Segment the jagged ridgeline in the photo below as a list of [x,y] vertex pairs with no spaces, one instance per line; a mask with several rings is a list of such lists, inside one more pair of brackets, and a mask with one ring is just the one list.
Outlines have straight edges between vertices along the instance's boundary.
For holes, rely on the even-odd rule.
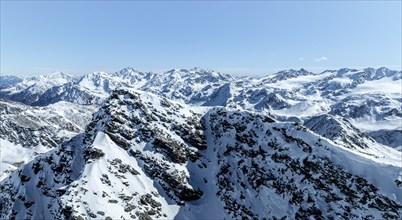
[[[148,219],[283,219],[329,218],[340,219],[400,219],[402,215],[402,179],[401,168],[394,150],[377,152],[373,157],[360,152],[372,148],[368,147],[356,152],[356,142],[343,136],[321,137],[299,123],[279,122],[263,114],[248,111],[230,110],[224,107],[203,107],[191,106],[137,90],[124,89],[113,92],[94,115],[84,132],[63,143],[47,153],[41,155],[12,173],[0,183],[0,218],[5,219],[129,219],[133,218]],[[308,124],[312,129],[323,119],[314,117]],[[339,124],[340,128],[350,126],[342,121],[334,119],[334,125]]]

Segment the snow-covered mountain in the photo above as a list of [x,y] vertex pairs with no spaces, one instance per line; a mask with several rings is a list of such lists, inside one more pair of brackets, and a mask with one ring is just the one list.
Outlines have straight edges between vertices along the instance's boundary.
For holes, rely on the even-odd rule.
[[[232,95],[232,105],[238,106],[244,109],[263,111],[270,114],[275,118],[287,120],[294,117],[300,118],[330,114],[340,116],[347,119],[357,128],[365,132],[373,132],[381,130],[387,130],[398,135],[398,129],[402,124],[402,71],[393,71],[386,68],[373,69],[372,67],[360,70],[351,69],[329,70],[318,74],[310,73],[304,70],[279,72],[279,75],[283,74],[286,75],[282,77],[275,75],[252,80],[251,83],[243,83],[244,87],[238,92]],[[386,141],[382,141],[381,143],[394,146]]]
[[143,86],[141,89],[145,91],[149,91],[166,97],[173,100],[178,100],[193,104],[202,104],[207,101],[210,97],[218,88],[227,83],[237,79],[229,75],[216,72],[212,70],[208,70],[197,68],[195,68],[190,70],[178,69],[171,70],[161,75],[156,76],[154,80]]
[[397,219],[402,217],[402,198],[401,153],[390,148],[383,149],[374,156],[360,153],[354,149],[316,134],[300,124],[285,122],[277,122],[265,115],[248,111],[230,110],[224,107],[200,107],[187,105],[141,91],[131,90],[118,90],[112,94],[95,114],[83,133],[60,145],[52,151],[41,155],[17,170],[0,183],[0,212],[2,218],[59,219],[82,218],[86,219],[107,218],[133,218],[148,219],[153,218],[182,219],[285,218],[294,219],[317,218],[382,218]]
[[4,75],[6,76],[0,75],[0,89],[3,89],[14,85],[22,81],[22,79],[18,77],[14,76],[12,76]]
[[321,73],[313,73],[303,69],[282,71],[275,74],[258,78],[246,77],[235,77],[214,71],[196,68],[190,70],[176,69],[161,73],[143,73],[129,67],[113,73],[97,72],[77,77],[59,73],[21,79],[5,77],[4,86],[0,86],[0,147],[1,153],[0,218],[46,219],[95,218],[230,219],[247,218],[264,219],[348,218],[397,219],[402,218],[402,155],[401,151],[402,99],[402,72],[381,68],[327,70]]
[[91,119],[91,113],[97,108],[93,106],[79,106],[71,103],[61,102],[44,107],[34,107],[19,103],[7,101],[0,101],[0,169],[0,180],[21,165],[28,162],[40,153],[44,153],[55,147],[59,144],[82,132]]
[[42,106],[61,101],[66,101],[78,104],[95,104],[100,105],[110,94],[114,89],[129,88],[137,88],[152,79],[154,75],[151,73],[142,73],[130,68],[126,68],[114,73],[98,72],[87,74],[77,79],[62,85],[55,86],[50,88],[33,104]]
[[33,104],[36,105],[47,105],[61,100],[81,104],[96,104],[100,105],[111,93],[115,89],[129,88],[147,91],[167,97],[174,100],[179,100],[188,103],[198,104],[206,101],[213,92],[224,83],[232,81],[236,78],[210,70],[195,68],[190,70],[180,69],[176,69],[160,74],[139,72],[131,68],[125,68],[118,72],[112,73],[98,72],[87,74],[78,79],[63,85],[55,86],[49,89]]
[[131,88],[149,92],[188,104],[208,106],[225,106],[229,108],[263,112],[279,119],[307,117],[325,114],[339,115],[348,119],[358,128],[366,132],[372,132],[385,129],[392,131],[401,126],[402,122],[402,100],[401,96],[402,72],[382,68],[349,69],[329,70],[320,73],[313,73],[303,69],[281,71],[272,75],[258,78],[244,77],[234,77],[211,70],[196,68],[190,70],[180,69],[171,70],[161,74],[140,72],[129,67],[113,73],[97,72],[74,78],[62,73],[26,78],[21,82],[0,90],[0,97],[7,99],[15,100],[34,105],[44,106],[61,101],[65,101],[83,105],[99,105],[116,89]]
[[22,81],[17,83],[13,85],[0,90],[0,98],[7,99],[20,102],[27,104],[31,104],[37,101],[39,98],[47,89],[64,84],[74,79],[74,77],[70,75],[60,72],[55,72],[50,74],[28,77],[24,78]]
[[[185,169],[188,161],[196,161],[200,156],[196,149],[205,149],[202,126],[200,122],[200,114],[171,101],[135,92],[117,91],[94,116],[92,121],[87,127],[85,133],[74,138],[53,151],[38,157],[36,164],[41,167],[33,171],[32,175],[38,174],[48,176],[47,180],[38,177],[42,183],[32,191],[39,200],[31,207],[33,211],[19,209],[17,217],[46,218],[60,218],[79,214],[84,217],[108,216],[130,218],[134,216],[151,215],[161,218],[171,216],[178,210],[182,200],[192,200],[200,198],[203,193],[189,184],[189,172]],[[73,202],[65,205],[51,197],[58,195],[59,188],[64,186],[73,190],[62,194],[70,196]],[[10,218],[13,212],[1,199],[2,215]],[[93,200],[104,201],[97,208],[88,206],[83,203]],[[55,161],[57,168],[45,163]],[[158,189],[164,190],[163,196],[158,193]],[[77,188],[67,186],[71,184],[77,184]],[[2,197],[7,195],[5,187],[3,191]],[[91,191],[101,190],[99,194]],[[80,192],[78,196],[74,191]],[[76,205],[82,208],[77,209]],[[9,213],[4,212],[9,209]],[[128,187],[132,189],[127,191]]]
[[[362,132],[350,122],[344,118],[339,116],[333,116],[328,114],[328,115],[313,116],[309,118],[304,121],[304,125],[315,133],[332,141],[337,144],[354,150],[355,153],[359,153],[366,156],[371,158],[372,160],[376,160],[383,151],[388,151],[388,147],[381,145],[385,142],[378,142],[369,135]],[[398,159],[399,155],[398,154],[396,159]]]

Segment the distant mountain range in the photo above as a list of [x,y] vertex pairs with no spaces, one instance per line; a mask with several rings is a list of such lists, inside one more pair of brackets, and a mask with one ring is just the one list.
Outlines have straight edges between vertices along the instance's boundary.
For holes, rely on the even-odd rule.
[[214,106],[222,106],[239,109],[264,112],[272,115],[277,118],[283,118],[296,117],[300,118],[323,114],[327,114],[343,116],[354,123],[358,128],[368,132],[383,130],[400,130],[401,122],[401,86],[402,72],[390,70],[386,68],[368,68],[360,70],[352,69],[327,70],[317,74],[303,69],[282,71],[272,75],[257,78],[232,76],[214,71],[196,68],[189,70],[179,69],[171,70],[162,74],[138,72],[131,68],[126,68],[114,73],[97,72],[78,77],[58,72],[52,74],[20,79],[13,77],[3,77],[0,92],[0,98],[8,100],[16,101],[35,106],[45,106],[61,101],[65,101],[83,105],[101,105],[114,89],[130,88],[145,91],[159,95],[191,105]]

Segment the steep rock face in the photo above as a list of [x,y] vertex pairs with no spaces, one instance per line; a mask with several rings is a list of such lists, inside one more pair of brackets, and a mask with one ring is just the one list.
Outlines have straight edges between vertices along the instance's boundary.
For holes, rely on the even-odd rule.
[[401,100],[391,98],[385,95],[381,94],[363,94],[358,95],[354,95],[348,96],[342,100],[335,104],[331,106],[331,111],[328,113],[335,115],[339,115],[344,117],[356,119],[357,118],[370,117],[377,121],[385,120],[388,116],[389,117],[395,116],[401,118],[402,116]]
[[210,99],[203,104],[205,106],[227,106],[227,105],[232,97],[233,89],[232,87],[235,86],[228,83],[226,83],[215,91],[209,98]]
[[0,218],[55,218],[59,219],[80,218],[176,218],[181,219],[220,218],[275,218],[302,219],[310,217],[323,218],[328,216],[344,218],[400,218],[402,214],[401,197],[402,178],[397,159],[389,157],[398,151],[378,152],[378,162],[369,157],[358,154],[351,149],[317,136],[301,125],[292,123],[279,123],[264,115],[243,111],[231,111],[224,108],[210,109],[183,105],[167,99],[137,91],[120,90],[113,93],[93,118],[83,134],[77,136],[48,153],[39,156],[13,173],[0,183]]
[[[230,218],[257,218],[278,219],[282,218],[295,219],[334,217],[346,219],[353,218],[398,218],[402,215],[401,196],[396,201],[385,195],[370,181],[361,177],[352,167],[346,166],[340,162],[350,160],[357,155],[348,155],[349,159],[337,157],[343,154],[341,149],[309,133],[305,127],[296,124],[282,123],[274,123],[265,116],[252,114],[245,112],[233,112],[225,110],[217,110],[207,114],[206,118],[211,129],[207,135],[211,135],[212,145],[208,145],[209,149],[214,149],[217,158],[215,166],[216,183],[217,189],[216,194],[220,199]],[[386,181],[392,185],[394,194],[401,190],[398,180],[391,178]],[[356,162],[356,166],[365,166],[363,162]],[[392,173],[397,174],[399,168],[394,167]],[[381,170],[388,170],[383,166]]]
[[348,120],[342,117],[326,114],[322,115],[310,117],[304,120],[304,125],[315,133],[319,135],[323,138],[332,141],[337,144],[351,150],[355,153],[374,161],[381,163],[382,162],[381,158],[388,158],[387,160],[401,161],[402,155],[398,152],[396,152],[389,148],[389,143],[382,143],[377,141],[368,134],[363,132],[357,128]]
[[400,128],[398,129],[392,130],[380,129],[382,130],[368,132],[367,134],[379,143],[392,147],[398,150],[402,151],[402,129]]
[[[63,144],[53,151],[38,157],[2,182],[1,187],[1,216],[8,218],[51,218],[66,219],[70,217],[101,218],[109,216],[116,218],[147,218],[151,216],[160,218],[171,216],[183,202],[198,199],[203,195],[202,191],[192,186],[189,182],[189,174],[185,167],[189,163],[196,163],[199,156],[198,151],[206,148],[204,142],[202,126],[199,122],[200,115],[179,105],[165,99],[161,99],[141,93],[121,90],[114,93],[97,113],[93,117],[93,121],[88,125],[84,134],[78,136]],[[22,180],[21,185],[14,185]]]
[[277,110],[278,109],[282,109],[290,107],[290,104],[278,94],[274,93],[269,93],[265,95],[264,96],[254,107],[257,110],[269,109],[273,109]]
[[310,118],[304,122],[305,126],[316,133],[337,143],[341,145],[346,146],[352,149],[365,149],[370,148],[371,145],[376,144],[375,141],[355,127],[348,121],[343,118],[330,115],[321,115],[319,116],[315,116]]

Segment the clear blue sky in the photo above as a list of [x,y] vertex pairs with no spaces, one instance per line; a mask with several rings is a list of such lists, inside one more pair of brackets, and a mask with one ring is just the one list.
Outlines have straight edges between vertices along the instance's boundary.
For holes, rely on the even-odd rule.
[[270,1],[241,2],[231,1],[211,2],[155,1],[151,2],[125,1],[33,1],[1,1],[1,74],[28,74],[49,73],[56,70],[75,74],[96,71],[115,71],[128,66],[143,71],[154,71],[158,72],[175,68],[187,68],[198,67],[214,69],[225,72],[239,74],[266,74],[280,69],[297,68],[305,68],[313,71],[325,68],[383,66],[401,70],[401,1],[376,2],[364,1],[343,2],[339,1],[302,2],[290,1],[282,2]]

